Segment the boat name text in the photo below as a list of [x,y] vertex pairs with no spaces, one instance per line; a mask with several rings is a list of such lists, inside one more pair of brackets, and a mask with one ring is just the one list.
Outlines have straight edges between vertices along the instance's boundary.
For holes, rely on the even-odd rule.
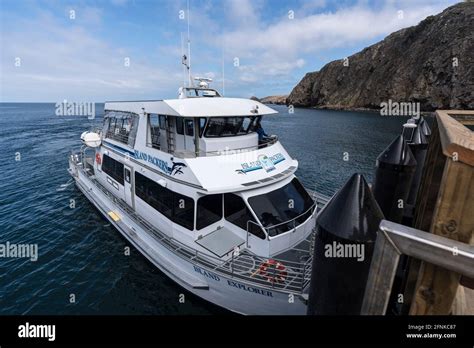
[[183,174],[182,168],[187,166],[182,162],[176,162],[171,158],[172,165],[170,166],[168,162],[156,157],[141,151],[135,150],[134,153],[134,157],[137,159],[146,161],[156,166],[162,171],[167,174],[172,175],[179,174]]
[[253,293],[261,294],[261,295],[269,297],[273,297],[273,295],[271,291],[269,291],[261,289],[248,286],[244,284],[239,283],[231,280],[227,280],[228,284],[228,285]]
[[202,275],[203,275],[208,278],[212,279],[216,281],[220,281],[220,277],[217,275],[213,273],[207,271],[199,267],[194,265],[194,270]]
[[[231,280],[227,279],[227,284],[232,287],[233,287],[252,293],[258,294],[269,297],[273,297],[273,293],[270,291],[253,287]],[[201,268],[195,265],[194,266],[194,271],[206,277],[220,282],[220,277],[217,275]]]

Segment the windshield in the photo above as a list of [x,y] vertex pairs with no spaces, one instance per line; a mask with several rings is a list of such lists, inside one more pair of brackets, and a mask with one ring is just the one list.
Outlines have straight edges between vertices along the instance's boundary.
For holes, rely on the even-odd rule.
[[311,215],[314,202],[301,184],[295,177],[290,183],[278,189],[268,193],[251,197],[248,200],[251,207],[264,227],[266,226],[269,236],[274,236],[288,231],[301,224]]
[[243,117],[213,117],[208,119],[208,124],[205,133],[205,137],[223,137],[232,136],[243,135],[247,134],[253,130],[253,124],[255,117],[253,116],[247,116]]
[[185,92],[187,97],[191,98],[192,97],[220,97],[220,95],[216,90],[203,88],[185,88]]

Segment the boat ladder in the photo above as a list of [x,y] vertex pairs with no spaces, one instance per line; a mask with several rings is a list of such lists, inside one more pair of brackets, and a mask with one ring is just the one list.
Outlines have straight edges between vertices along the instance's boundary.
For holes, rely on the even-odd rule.
[[175,147],[175,139],[173,129],[173,127],[170,121],[171,121],[169,116],[167,116],[166,119],[166,129],[167,143],[168,153],[174,153]]

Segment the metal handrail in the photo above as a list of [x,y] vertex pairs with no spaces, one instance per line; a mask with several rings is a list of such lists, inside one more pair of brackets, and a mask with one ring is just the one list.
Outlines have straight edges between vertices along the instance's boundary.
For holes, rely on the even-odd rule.
[[319,208],[321,203],[321,208],[327,204],[331,198],[331,197],[315,191],[313,190],[306,189],[306,190],[311,196],[315,202],[318,209],[318,206]]
[[[174,150],[172,154],[177,157],[181,156],[185,158],[188,157],[193,158],[197,157],[218,156],[222,156],[238,154],[252,151],[271,146],[278,142],[278,137],[274,136],[269,142],[252,146],[244,147],[233,149],[227,149],[212,151],[205,151],[199,150],[198,156],[196,156],[196,152],[193,150],[184,150],[186,149],[178,150]],[[244,151],[247,150],[249,151]]]
[[[295,229],[296,228],[295,223],[296,220],[301,217],[305,215],[315,207],[316,203],[313,203],[310,208],[306,210],[306,211],[294,218],[278,224],[267,227],[263,227],[267,230],[267,229],[271,229],[285,224],[290,224],[288,223],[293,222],[294,226],[293,229]],[[311,217],[312,217],[314,212],[312,212],[310,216]],[[286,232],[282,232],[284,233],[288,232],[287,230]]]
[[314,209],[314,210],[311,214],[305,221],[313,216],[316,211],[315,207],[316,209],[317,204],[315,201],[311,206],[311,207],[301,214],[291,219],[281,223],[274,225],[266,227],[261,224],[261,222],[259,223],[249,220],[247,222],[247,246],[248,244],[248,234],[252,232],[249,231],[249,224],[253,224],[261,229],[264,229],[266,233],[267,239],[268,240],[270,240],[270,237],[276,237],[274,236],[270,236],[269,231],[270,230],[282,225],[288,224],[292,222],[293,222],[293,228],[292,228],[287,231],[279,233],[278,235],[284,234],[296,229],[296,220],[305,215],[310,211]]
[[99,134],[102,138],[102,128],[100,127],[94,126],[96,127],[91,127],[91,130],[89,131]]
[[474,279],[474,246],[395,223],[383,219],[380,224],[371,263],[362,306],[361,314],[382,315],[386,312],[399,259],[402,254],[433,264]]
[[[280,259],[274,259],[285,265],[288,270],[288,281],[282,284],[275,282],[268,283],[268,281],[250,272],[258,268],[258,266],[267,261],[267,258],[248,253],[244,251],[236,258],[233,251],[229,251],[231,254],[229,259],[224,260],[194,249],[157,229],[132,210],[124,201],[117,197],[93,177],[86,173],[93,184],[111,199],[135,221],[139,224],[163,245],[173,252],[187,258],[193,262],[199,265],[207,268],[214,272],[223,274],[252,284],[261,288],[274,289],[285,292],[292,293],[302,293],[308,283],[307,279],[308,267],[310,264],[311,255],[305,262],[297,262]],[[240,267],[245,268],[245,273],[235,272]],[[73,161],[77,167],[80,165]]]
[[125,144],[128,144],[129,136],[129,134],[125,134],[117,133],[110,131],[108,131],[105,136],[105,138],[111,139]]
[[227,150],[230,154],[234,154],[239,152],[240,151],[248,149],[256,150],[267,147],[273,145],[279,141],[278,137],[276,136],[275,136],[269,139],[271,140],[267,142],[262,144],[258,144],[253,146],[243,147],[235,149],[228,149],[212,151],[200,151],[200,155],[202,153],[206,154],[203,156],[198,156],[200,157],[204,157],[208,155],[226,155]]

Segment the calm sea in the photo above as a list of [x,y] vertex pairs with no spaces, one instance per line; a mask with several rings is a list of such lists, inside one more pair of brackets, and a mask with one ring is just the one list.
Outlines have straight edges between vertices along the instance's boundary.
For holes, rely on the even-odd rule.
[[[213,314],[227,312],[186,292],[176,285],[133,249],[130,256],[124,256],[125,240],[71,184],[67,168],[67,158],[70,150],[80,146],[80,133],[102,123],[103,105],[98,104],[96,110],[97,116],[95,120],[74,116],[56,116],[54,104],[29,104],[1,103],[0,109],[0,244],[11,243],[38,244],[39,259],[34,262],[28,259],[0,258],[0,314]],[[376,113],[360,112],[323,111],[297,108],[291,115],[284,106],[275,106],[281,114],[269,117],[262,123],[267,133],[278,135],[289,153],[299,160],[298,175],[306,186],[331,195],[355,172],[360,172],[371,182],[376,157],[400,131],[406,118],[380,116]],[[181,293],[185,293],[185,303],[181,304],[178,300]],[[70,208],[70,199],[75,199],[75,209]]]

